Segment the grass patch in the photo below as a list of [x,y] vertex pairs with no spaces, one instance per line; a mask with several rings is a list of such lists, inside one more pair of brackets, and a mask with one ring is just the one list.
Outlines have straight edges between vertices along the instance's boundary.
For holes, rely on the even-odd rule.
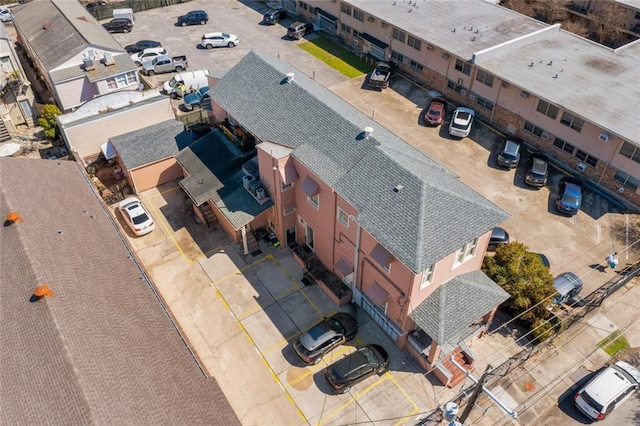
[[297,45],[310,54],[322,61],[342,74],[350,78],[354,78],[369,72],[372,68],[371,66],[346,49],[321,36],[317,36],[314,40],[308,41]]
[[619,331],[616,331],[601,341],[597,346],[604,350],[608,355],[612,357],[619,352],[626,349],[630,349],[630,344],[624,335],[621,335]]

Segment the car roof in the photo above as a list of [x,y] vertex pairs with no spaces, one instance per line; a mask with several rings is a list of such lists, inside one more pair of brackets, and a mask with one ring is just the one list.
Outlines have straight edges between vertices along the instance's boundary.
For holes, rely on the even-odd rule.
[[206,38],[210,38],[222,36],[226,33],[220,32],[209,32],[211,33],[206,33],[201,37]]
[[578,287],[582,287],[583,284],[581,279],[575,274],[571,272],[566,272],[557,276],[554,280],[554,287],[557,292],[561,295],[565,295],[575,288]]
[[490,239],[503,239],[508,236],[508,234],[506,230],[500,227],[494,227],[492,230]]
[[[634,384],[634,383],[628,380],[628,377],[621,373],[618,369],[613,366],[609,366],[603,370],[590,382],[582,389],[587,392],[590,397],[602,405],[606,405],[619,395],[621,391]],[[626,371],[623,367],[619,366],[618,367]],[[634,368],[626,363],[630,367]]]
[[520,148],[520,143],[509,139],[508,138],[505,142],[505,146],[504,151],[508,153],[515,154],[513,155],[517,154]]
[[300,343],[308,350],[312,351],[314,350],[328,340],[337,335],[337,334],[324,319],[324,320],[315,325],[305,333],[302,334],[299,339]]
[[576,197],[580,196],[581,192],[581,185],[577,184],[573,182],[565,182],[565,194],[568,194]]
[[454,113],[463,112],[467,113],[473,116],[475,116],[475,112],[473,109],[464,107],[457,107]]

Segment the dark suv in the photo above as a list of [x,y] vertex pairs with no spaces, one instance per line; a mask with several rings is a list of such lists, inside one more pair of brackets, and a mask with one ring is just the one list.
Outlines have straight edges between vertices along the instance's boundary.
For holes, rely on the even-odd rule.
[[509,168],[514,168],[518,165],[520,158],[520,141],[507,139],[504,144],[504,146],[497,158],[498,165]]
[[263,23],[269,25],[274,25],[282,19],[286,18],[287,14],[286,10],[282,9],[271,9],[263,15]]
[[108,22],[103,24],[103,26],[107,31],[112,32],[120,32],[127,33],[131,31],[133,24],[130,19],[124,18],[115,18]]
[[311,32],[313,27],[307,23],[301,22],[295,22],[288,27],[287,34],[290,38],[298,40],[302,38],[306,34]]
[[548,160],[545,156],[538,154],[532,154],[529,158],[527,170],[525,177],[525,184],[536,187],[541,187],[545,185],[547,181],[548,177]]
[[191,11],[184,15],[178,17],[177,21],[177,25],[181,26],[194,25],[205,25],[208,21],[208,16],[206,12],[202,10],[197,10],[195,11]]

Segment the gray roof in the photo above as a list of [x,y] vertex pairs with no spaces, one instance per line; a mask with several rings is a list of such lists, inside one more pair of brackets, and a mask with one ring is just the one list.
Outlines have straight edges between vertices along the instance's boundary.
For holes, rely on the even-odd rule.
[[115,54],[112,56],[114,63],[110,65],[105,65],[103,61],[94,60],[95,69],[86,71],[81,64],[52,71],[50,73],[52,81],[56,83],[79,78],[87,78],[89,83],[93,83],[113,76],[118,74],[122,74],[126,72],[137,72],[137,67],[128,54]]
[[[0,424],[55,424],[62,425],[113,424],[240,424],[215,379],[205,378],[132,256],[109,214],[77,162],[14,158],[0,158],[0,209],[4,214],[17,210],[24,222],[0,227],[0,310],[3,318],[0,336],[0,401]],[[55,296],[31,303],[30,298],[35,288],[43,284],[49,285]]]
[[[292,66],[273,58],[250,52],[211,89],[211,97],[258,139],[272,141],[294,148],[293,155],[340,195],[359,209],[359,223],[398,259],[414,271],[419,272],[506,219],[508,214],[462,183],[443,166],[410,145]],[[375,130],[369,140],[362,137],[362,130],[369,125]],[[293,82],[286,84],[282,80],[289,71],[296,73]],[[401,184],[403,188],[398,194],[392,190]]]
[[200,205],[211,200],[237,230],[249,223],[257,216],[274,205],[270,198],[261,205],[243,186],[243,165],[250,161],[255,152],[249,156],[244,155],[240,149],[231,143],[219,129],[215,129],[178,153],[176,159],[189,175],[179,184],[196,204]]
[[[390,24],[458,56],[465,59],[470,59],[473,53],[517,38],[548,26],[544,23],[483,0],[415,0],[411,2],[384,0],[347,0],[350,4],[373,15]],[[415,3],[416,7],[409,5]]]
[[579,116],[627,140],[640,144],[640,128],[638,121],[640,104],[640,40],[614,50],[607,48],[564,31],[559,31],[546,37],[512,49],[507,47],[497,50],[487,57],[480,55],[476,64],[487,71]]
[[77,0],[38,0],[16,7],[13,13],[16,24],[47,70],[52,70],[84,50],[89,46],[100,47],[106,50],[125,51],[115,40]]
[[483,316],[496,306],[508,299],[511,296],[481,271],[474,271],[453,278],[446,283],[440,286],[409,314],[410,318],[433,339],[440,344],[456,344],[465,337],[465,331],[470,330],[469,325]]
[[116,149],[127,170],[130,170],[162,160],[173,156],[193,142],[192,134],[185,127],[183,123],[177,120],[169,120],[137,130],[110,138],[109,140]]

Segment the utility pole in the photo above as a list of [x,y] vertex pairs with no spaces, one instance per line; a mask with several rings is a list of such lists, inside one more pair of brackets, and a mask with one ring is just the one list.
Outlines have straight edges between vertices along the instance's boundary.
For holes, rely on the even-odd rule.
[[485,382],[489,375],[489,371],[493,368],[488,364],[483,374],[477,383],[464,411],[459,418],[460,423],[464,424],[481,393]]

